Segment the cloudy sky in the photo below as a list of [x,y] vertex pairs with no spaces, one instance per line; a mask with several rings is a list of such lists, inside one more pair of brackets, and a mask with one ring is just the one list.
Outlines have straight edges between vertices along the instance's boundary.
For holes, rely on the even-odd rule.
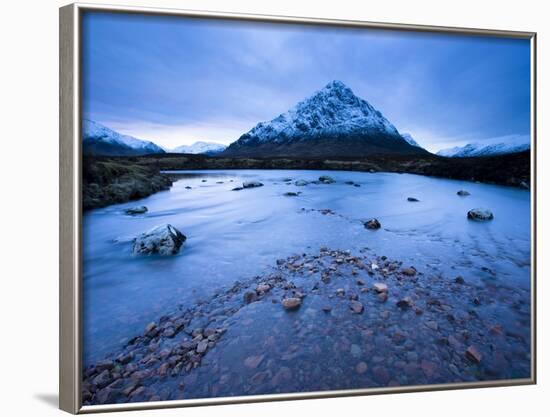
[[528,136],[530,132],[530,41],[481,37],[297,25],[287,25],[160,16],[151,16],[88,12],[83,19],[83,58],[84,116],[125,134],[153,141],[168,148],[203,140],[229,144],[261,121],[270,120],[335,79],[343,81],[359,96],[368,101],[402,132],[409,132],[423,146],[432,151],[473,142],[512,140]]

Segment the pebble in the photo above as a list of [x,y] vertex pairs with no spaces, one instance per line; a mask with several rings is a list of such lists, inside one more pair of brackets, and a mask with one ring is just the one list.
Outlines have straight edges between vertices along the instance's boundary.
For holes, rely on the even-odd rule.
[[207,340],[203,340],[199,342],[196,349],[197,353],[205,353],[208,348],[208,342]]
[[457,276],[454,280],[455,283],[457,284],[461,284],[461,285],[465,283],[465,281],[463,277],[461,276]]
[[364,374],[368,369],[368,365],[364,362],[359,362],[356,366],[356,368],[355,369],[358,374]]
[[257,293],[252,291],[248,291],[244,293],[243,297],[246,304],[249,304],[257,300]]
[[356,314],[360,314],[364,311],[364,307],[362,303],[358,301],[354,300],[350,302],[350,309]]
[[409,308],[412,307],[413,303],[412,299],[409,297],[404,297],[404,298],[397,301],[396,305],[400,308],[404,310]]
[[405,268],[400,272],[404,275],[409,276],[415,276],[417,272],[415,268],[413,267],[409,267],[411,268]]
[[425,325],[432,330],[438,330],[439,327],[437,322],[435,321],[427,321],[426,320]]
[[373,284],[373,289],[378,293],[384,293],[388,292],[388,288],[387,284],[377,282]]
[[244,364],[247,367],[251,369],[256,369],[262,361],[264,359],[265,355],[257,355],[253,356],[250,356],[245,359]]
[[475,346],[470,346],[466,349],[465,353],[465,357],[471,361],[475,363],[480,363],[482,358],[482,355]]
[[292,297],[290,298],[286,298],[282,300],[282,304],[286,311],[287,310],[294,310],[299,308],[302,302],[300,298],[296,297]]

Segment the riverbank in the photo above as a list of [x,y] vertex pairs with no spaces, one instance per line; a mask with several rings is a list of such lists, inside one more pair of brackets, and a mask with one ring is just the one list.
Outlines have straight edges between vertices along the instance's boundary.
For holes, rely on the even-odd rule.
[[330,390],[527,378],[530,374],[530,299],[528,290],[512,287],[494,277],[478,282],[462,276],[447,276],[430,266],[408,265],[365,248],[356,253],[323,247],[317,252],[299,253],[277,261],[269,270],[259,275],[220,289],[214,295],[191,306],[180,305],[148,325],[120,348],[83,370],[83,404],[96,404]]
[[169,189],[174,181],[170,176],[161,174],[158,168],[149,165],[139,164],[123,158],[107,158],[109,159],[84,158],[83,163],[82,190],[82,198],[83,210],[103,207],[113,204],[122,203],[143,198],[157,192]]
[[530,151],[514,154],[472,158],[445,158],[434,155],[393,155],[389,156],[375,155],[367,159],[355,160],[301,159],[278,158],[272,159],[211,157],[203,155],[175,154],[152,155],[135,157],[85,157],[83,173],[83,201],[85,210],[133,200],[147,196],[155,192],[168,189],[173,179],[159,172],[174,170],[234,169],[285,169],[409,173],[429,176],[527,188],[530,183]]

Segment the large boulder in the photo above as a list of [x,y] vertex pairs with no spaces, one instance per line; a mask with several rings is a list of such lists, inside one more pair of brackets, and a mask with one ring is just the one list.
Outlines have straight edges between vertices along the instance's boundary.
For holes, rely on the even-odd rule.
[[143,214],[147,212],[148,210],[149,209],[145,206],[135,206],[137,207],[132,207],[125,210],[125,213],[129,215]]
[[258,181],[245,181],[247,182],[243,182],[242,187],[246,189],[247,188],[254,188],[263,186],[264,184]]
[[378,219],[374,218],[364,222],[364,227],[371,230],[375,230],[380,229],[381,225]]
[[148,254],[171,255],[177,254],[183,244],[186,240],[186,236],[170,224],[163,224],[165,225],[160,225],[138,236],[134,241],[133,254]]
[[318,180],[322,183],[326,184],[330,184],[335,182],[335,180],[331,177],[327,175],[322,175],[324,176],[320,176]]
[[467,214],[468,219],[472,220],[481,221],[485,221],[492,220],[494,217],[493,213],[490,210],[481,208],[476,208],[469,210]]
[[309,182],[305,180],[298,180],[294,182],[295,186],[307,186]]

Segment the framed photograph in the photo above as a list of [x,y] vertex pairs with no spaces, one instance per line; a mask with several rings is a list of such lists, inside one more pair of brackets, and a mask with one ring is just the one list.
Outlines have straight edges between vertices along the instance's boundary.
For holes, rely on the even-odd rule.
[[109,6],[74,4],[60,8],[60,408],[73,413],[530,384],[536,381],[535,331],[536,65],[536,33]]

